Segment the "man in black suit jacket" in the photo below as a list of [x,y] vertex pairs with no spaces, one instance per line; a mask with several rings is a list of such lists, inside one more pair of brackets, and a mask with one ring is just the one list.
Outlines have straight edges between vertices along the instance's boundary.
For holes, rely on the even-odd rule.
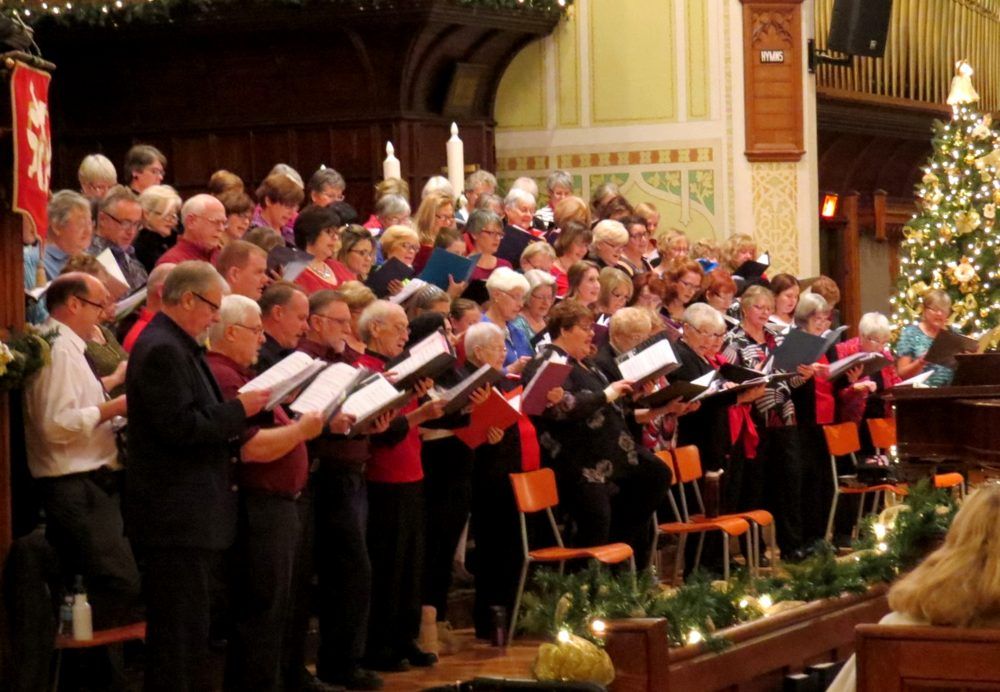
[[126,380],[126,392],[130,403],[126,500],[129,531],[146,565],[147,624],[145,690],[179,691],[212,689],[208,661],[209,627],[215,576],[220,573],[224,551],[234,543],[237,514],[237,489],[233,474],[248,417],[260,411],[266,402],[266,393],[245,394],[226,403],[203,357],[200,341],[209,325],[216,321],[225,283],[212,266],[199,260],[179,263],[164,282],[162,308],[139,337],[132,352]]

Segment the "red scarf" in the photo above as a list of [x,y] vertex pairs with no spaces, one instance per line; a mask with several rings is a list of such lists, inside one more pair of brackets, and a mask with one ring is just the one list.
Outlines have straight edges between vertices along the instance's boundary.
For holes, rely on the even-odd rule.
[[[756,453],[760,438],[751,414],[751,404],[747,403],[731,405],[728,410],[730,437],[730,444],[736,444],[742,437],[744,454],[747,459],[756,459]],[[720,352],[709,359],[709,363],[717,370],[727,362]]]

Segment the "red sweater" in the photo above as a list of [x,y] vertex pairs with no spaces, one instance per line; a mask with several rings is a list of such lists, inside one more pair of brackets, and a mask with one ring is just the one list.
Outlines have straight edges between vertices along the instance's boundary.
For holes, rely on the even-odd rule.
[[[423,480],[423,472],[421,460],[421,441],[417,427],[411,425],[402,441],[390,446],[381,444],[377,435],[372,437],[372,455],[367,468],[367,478],[370,482],[389,483],[409,483]],[[387,361],[380,355],[367,351],[357,359],[355,365],[366,367],[376,372],[384,372]],[[413,398],[399,413],[404,416],[417,408],[417,401]]]
[[[240,485],[245,488],[286,496],[295,496],[305,488],[308,478],[309,461],[306,446],[300,443],[285,455],[271,462],[244,462],[239,465],[238,474]],[[226,356],[216,352],[208,352],[205,357],[215,377],[226,400],[235,398],[240,387],[251,379],[254,374],[247,368],[243,368]],[[264,411],[250,419],[242,443],[250,439],[262,428],[271,428],[292,424],[291,420],[280,405],[270,412]]]

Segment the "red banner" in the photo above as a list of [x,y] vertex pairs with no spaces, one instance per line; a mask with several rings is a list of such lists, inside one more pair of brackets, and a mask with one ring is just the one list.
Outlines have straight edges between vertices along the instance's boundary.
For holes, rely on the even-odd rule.
[[32,221],[39,236],[45,238],[47,231],[47,207],[50,183],[52,148],[48,102],[48,92],[50,77],[48,73],[17,63],[11,77],[11,98],[13,114],[14,148],[14,188],[13,211],[22,213]]

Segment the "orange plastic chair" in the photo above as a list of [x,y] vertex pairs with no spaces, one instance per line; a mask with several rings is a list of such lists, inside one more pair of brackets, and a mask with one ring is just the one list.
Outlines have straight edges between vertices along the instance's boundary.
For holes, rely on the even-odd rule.
[[833,524],[840,495],[860,495],[857,519],[852,528],[852,538],[856,538],[859,526],[864,513],[864,495],[873,494],[872,511],[877,513],[882,495],[887,492],[897,495],[906,495],[906,490],[893,484],[859,485],[847,485],[845,479],[837,475],[836,456],[849,456],[857,467],[857,453],[861,448],[857,425],[853,422],[822,426],[830,457],[830,462],[834,485],[834,496],[831,504],[826,533],[826,541],[833,541]]
[[[881,453],[887,453],[890,448],[895,446],[897,442],[896,427],[896,422],[894,418],[871,418],[866,420],[873,446]],[[950,488],[956,490],[960,498],[964,498],[965,492],[965,480],[961,473],[955,472],[937,474],[933,476],[935,488]]]
[[[699,506],[700,514],[690,515],[690,520],[696,522],[705,521],[703,501],[698,482],[704,476],[697,445],[686,445],[672,450],[674,469],[682,488],[685,483],[690,483]],[[740,518],[748,521],[753,532],[752,552],[748,557],[748,566],[754,575],[760,566],[760,527],[770,528],[766,533],[772,556],[777,556],[777,550],[774,517],[768,510],[754,509],[721,515],[715,519],[732,518]],[[681,492],[681,501],[684,512],[688,512],[685,494]]]
[[[655,556],[659,535],[678,535],[679,543],[675,557],[672,583],[676,584],[680,582],[681,572],[681,564],[688,535],[696,534],[700,537],[695,559],[695,567],[699,564],[706,533],[719,531],[725,534],[722,543],[724,579],[729,579],[729,543],[728,536],[746,536],[748,556],[753,554],[751,545],[752,537],[750,523],[745,519],[737,517],[724,517],[709,519],[702,517],[696,519],[689,516],[679,473],[674,469],[673,456],[669,450],[657,451],[657,456],[673,471],[671,487],[666,494],[676,521],[658,524],[654,513],[654,527],[653,552]],[[679,509],[673,493],[676,487],[679,491],[683,510]]]
[[55,665],[55,675],[52,690],[57,692],[59,683],[62,654],[65,649],[81,649],[105,646],[135,640],[146,640],[146,621],[141,621],[119,627],[93,631],[93,639],[85,640],[75,640],[71,634],[58,634],[55,643],[56,660]]
[[[535,471],[509,474],[519,515],[522,545],[524,556],[507,642],[513,641],[518,614],[530,564],[534,562],[557,562],[562,573],[566,561],[574,559],[594,559],[605,564],[618,564],[628,560],[633,576],[636,572],[633,549],[625,543],[615,543],[596,546],[573,548],[565,547],[552,510],[559,503],[555,475],[551,468],[543,468]],[[526,514],[545,511],[558,545],[534,550],[529,549],[526,519]]]

